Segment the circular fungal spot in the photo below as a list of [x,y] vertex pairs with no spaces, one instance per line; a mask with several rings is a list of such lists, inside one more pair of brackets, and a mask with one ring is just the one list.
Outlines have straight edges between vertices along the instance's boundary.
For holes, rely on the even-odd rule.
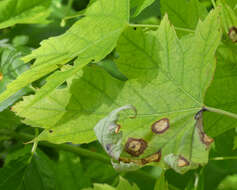
[[237,28],[233,26],[233,28],[232,26],[229,30],[229,34],[228,32],[229,37],[232,41],[232,42],[236,43],[237,41]]
[[162,118],[164,119],[159,120],[152,124],[151,129],[155,134],[161,134],[165,132],[169,127],[169,119],[166,118]]
[[128,139],[125,145],[125,151],[131,155],[133,156],[137,156],[141,155],[144,151],[146,149],[147,145],[146,141],[142,140],[144,139],[129,138]]
[[178,167],[184,167],[189,165],[189,161],[183,157],[181,156],[179,156],[178,163]]

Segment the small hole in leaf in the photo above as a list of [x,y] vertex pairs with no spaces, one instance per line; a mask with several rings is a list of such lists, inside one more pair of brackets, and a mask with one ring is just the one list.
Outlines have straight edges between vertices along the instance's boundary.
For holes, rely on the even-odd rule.
[[159,120],[152,124],[151,129],[155,134],[161,134],[165,132],[169,127],[169,119],[166,118],[162,118],[164,119]]
[[135,27],[132,29],[136,30],[138,28]]

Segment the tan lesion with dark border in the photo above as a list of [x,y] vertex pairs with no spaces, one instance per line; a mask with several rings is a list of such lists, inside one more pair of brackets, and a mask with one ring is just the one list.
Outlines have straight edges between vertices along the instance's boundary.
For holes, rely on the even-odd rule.
[[178,163],[178,167],[184,167],[189,165],[190,164],[189,161],[182,156],[179,156]]
[[143,165],[153,162],[160,162],[161,158],[161,150],[157,152],[144,158],[140,159],[133,159],[121,157],[120,156],[119,161],[121,161],[125,163],[131,163],[131,162],[136,164],[139,165]]
[[137,157],[142,154],[147,147],[147,142],[144,140],[140,138],[141,139],[132,138],[128,138],[128,139],[125,145],[125,151],[131,155]]
[[156,134],[161,134],[165,132],[170,127],[169,120],[168,118],[164,118],[162,119],[161,119],[153,123],[151,127],[152,132]]

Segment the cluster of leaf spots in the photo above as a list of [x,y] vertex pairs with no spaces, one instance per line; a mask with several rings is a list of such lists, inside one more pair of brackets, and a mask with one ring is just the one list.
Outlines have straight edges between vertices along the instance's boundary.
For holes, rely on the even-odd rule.
[[[122,170],[130,170],[134,168],[134,163],[137,167],[141,167],[147,164],[159,164],[163,157],[166,164],[174,169],[178,172],[182,173],[186,171],[191,167],[196,167],[199,165],[191,160],[187,157],[182,154],[182,151],[177,155],[172,152],[166,150],[162,156],[162,148],[159,149],[158,148],[159,146],[150,148],[149,146],[151,146],[150,142],[155,135],[156,141],[160,140],[161,136],[168,132],[169,129],[173,130],[170,119],[167,117],[162,118],[152,123],[149,129],[148,135],[143,135],[145,138],[126,137],[124,144],[122,143],[123,139],[122,131],[121,130],[126,127],[116,123],[119,122],[119,112],[129,109],[137,110],[133,107],[135,106],[127,105],[116,109],[113,111],[106,117],[99,121],[94,130],[99,141],[102,145],[107,153],[116,161],[118,162],[114,167],[115,169]],[[194,128],[194,133],[192,138],[196,138],[196,135],[198,139],[196,140],[202,143],[194,148],[199,149],[204,145],[205,148],[201,151],[209,151],[210,146],[213,141],[213,139],[205,134],[203,130],[203,124],[202,115],[205,110],[206,109],[202,109],[196,113],[193,119],[197,121]],[[144,153],[147,149],[149,152],[144,155]],[[171,162],[166,157],[171,157]],[[195,143],[195,139],[191,141],[194,141],[191,143]],[[149,136],[149,141],[146,136]],[[167,147],[163,146],[164,150]],[[125,154],[123,153],[127,153],[130,157]],[[137,119],[133,117],[132,119]],[[159,150],[154,151],[155,149]]]

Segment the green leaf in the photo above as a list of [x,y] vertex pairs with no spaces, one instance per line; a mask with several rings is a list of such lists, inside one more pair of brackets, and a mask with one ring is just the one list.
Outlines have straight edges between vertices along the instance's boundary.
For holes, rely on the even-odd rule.
[[[31,69],[25,72],[14,81],[8,85],[7,89],[4,93],[0,95],[0,102],[4,100],[22,88],[34,81],[42,77],[55,70],[62,65],[76,58],[77,58],[75,65],[81,64],[83,65],[92,61],[98,62],[103,59],[106,55],[110,53],[115,46],[118,39],[121,33],[127,25],[129,16],[128,11],[129,9],[128,4],[128,0],[123,0],[119,1],[113,0],[98,0],[87,9],[83,18],[78,21],[65,33],[59,36],[50,38],[41,43],[41,47],[35,50],[29,55],[24,58],[25,62],[35,59],[37,59]],[[54,86],[58,86],[62,83],[55,80],[50,82],[52,82]]]
[[[89,66],[84,68],[82,77],[73,80],[70,86],[64,89],[58,89],[54,91],[48,96],[27,109],[24,108],[31,100],[34,96],[25,97],[24,101],[15,106],[15,111],[22,117],[26,118],[25,123],[46,128],[39,136],[37,140],[47,140],[55,143],[70,142],[77,143],[90,142],[96,139],[92,129],[99,120],[103,118],[112,110],[127,104],[132,104],[137,108],[138,114],[136,119],[129,119],[127,115],[123,115],[119,121],[123,131],[123,147],[129,137],[146,139],[148,147],[143,154],[138,157],[134,157],[123,151],[121,156],[131,160],[138,160],[138,162],[162,149],[162,162],[168,154],[167,162],[176,169],[177,159],[184,157],[191,164],[186,167],[182,167],[181,173],[199,164],[205,164],[208,159],[208,152],[205,145],[201,140],[205,136],[202,130],[202,118],[200,113],[198,118],[194,118],[198,111],[202,110],[205,92],[209,85],[215,69],[214,54],[219,43],[221,35],[219,31],[220,23],[218,18],[219,10],[211,12],[204,22],[200,22],[194,35],[188,36],[179,40],[176,35],[174,29],[169,23],[167,17],[164,18],[157,32],[146,32],[139,30],[127,30],[120,39],[117,50],[120,56],[117,62],[118,66],[124,74],[128,77],[129,81],[123,82],[115,79],[101,69],[96,66]],[[162,135],[153,134],[150,128],[154,122],[164,118],[168,118],[170,122],[170,129]],[[200,139],[200,133],[204,135]],[[51,132],[47,129],[51,128]]]
[[160,189],[164,190],[168,190],[168,184],[166,180],[165,181],[165,176],[163,171],[161,175],[159,178],[158,178],[155,185],[154,190],[162,190]]
[[226,34],[228,34],[231,27],[232,28],[233,26],[237,26],[237,16],[234,11],[234,6],[233,9],[229,6],[227,2],[223,0],[219,0],[218,2],[218,6],[219,4],[221,8],[221,19],[223,28]]
[[[237,82],[236,78],[237,70],[236,64],[237,60],[236,56],[237,52],[236,46],[231,42],[227,42],[220,45],[217,52],[217,66],[216,70],[215,77],[210,87],[207,92],[206,99],[205,97],[205,102],[207,105],[235,113],[237,113],[237,105],[236,103],[237,99],[237,95],[236,88]],[[204,114],[205,130],[209,136],[215,137],[223,133],[228,130],[237,126],[237,122],[236,119],[230,118],[223,115],[207,113]]]
[[227,176],[224,180],[221,181],[218,187],[218,190],[236,190],[237,188],[236,189],[237,183],[237,175],[231,175]]
[[31,160],[29,164],[29,161],[30,155],[26,155],[23,157],[21,157],[16,160],[10,161],[5,167],[0,169],[0,189],[16,190],[17,189],[25,189],[48,190],[54,190],[56,186],[55,185],[54,172],[53,174],[52,168],[47,157],[41,153],[40,154],[34,155]]
[[51,0],[43,0],[45,1],[37,0],[5,0],[0,2],[0,29],[15,25],[16,24],[32,24],[46,22],[46,18],[48,17],[50,13],[49,8]]
[[88,176],[86,176],[84,172],[82,167],[82,163],[80,162],[80,158],[72,153],[68,152],[65,152],[61,151],[60,153],[58,163],[57,161],[55,165],[56,167],[56,171],[57,185],[59,190],[64,190],[68,189],[72,190],[76,190],[84,188],[90,186],[90,180]]
[[8,110],[3,110],[5,111],[0,112],[0,129],[4,128],[13,129],[17,127],[17,125],[21,124],[20,123],[20,119],[17,117],[16,116],[14,113]]
[[117,66],[112,58],[107,58],[98,63],[96,64],[103,68],[115,78],[119,79],[120,80],[125,81],[127,80],[126,76],[125,76],[118,70]]
[[[19,59],[21,56],[25,55],[29,52],[29,48],[22,47],[14,48],[11,47],[11,49],[7,49],[2,52],[0,66],[0,72],[2,77],[0,85],[0,93],[1,93],[5,90],[7,85],[17,78],[20,74],[29,69],[29,65],[24,63],[23,61]],[[18,100],[24,95],[29,94],[32,90],[28,87],[24,87],[26,88],[21,89],[4,101],[0,103],[0,111],[4,110],[5,109],[9,106],[16,102]]]
[[126,190],[124,189],[129,190],[139,190],[139,189],[136,184],[132,184],[132,185],[126,180],[124,178],[120,177],[120,180],[118,186],[115,188],[106,184],[94,184],[94,187],[92,188],[88,188],[83,190]]
[[115,190],[115,188],[106,184],[94,184],[94,187],[92,188],[88,188],[82,190]]
[[131,8],[135,10],[132,16],[136,17],[138,15],[146,8],[152,4],[152,2],[153,4],[155,0],[132,0],[130,1],[131,5]]
[[185,0],[162,0],[160,1],[161,7],[161,11],[162,15],[168,14],[172,24],[173,24],[178,27],[188,28],[193,29],[195,28],[199,20],[200,19],[204,19],[207,14],[207,11],[205,7],[197,0],[189,0],[191,1]]
[[237,148],[237,135],[234,139],[234,145],[233,150],[236,150]]
[[27,44],[29,40],[29,36],[25,35],[21,35],[14,37],[12,41],[13,46],[15,47],[22,46]]
[[125,190],[123,189],[130,190],[139,190],[138,186],[134,183],[135,184],[130,184],[128,181],[121,177],[120,178],[119,183],[117,187],[116,186],[116,190]]
[[31,151],[32,147],[32,145],[28,144],[29,145],[25,145],[23,148],[17,149],[13,149],[13,151],[9,150],[8,151],[6,157],[4,161],[4,166],[7,166],[11,161],[15,161],[22,158],[23,157],[28,157],[30,156],[29,153]]

